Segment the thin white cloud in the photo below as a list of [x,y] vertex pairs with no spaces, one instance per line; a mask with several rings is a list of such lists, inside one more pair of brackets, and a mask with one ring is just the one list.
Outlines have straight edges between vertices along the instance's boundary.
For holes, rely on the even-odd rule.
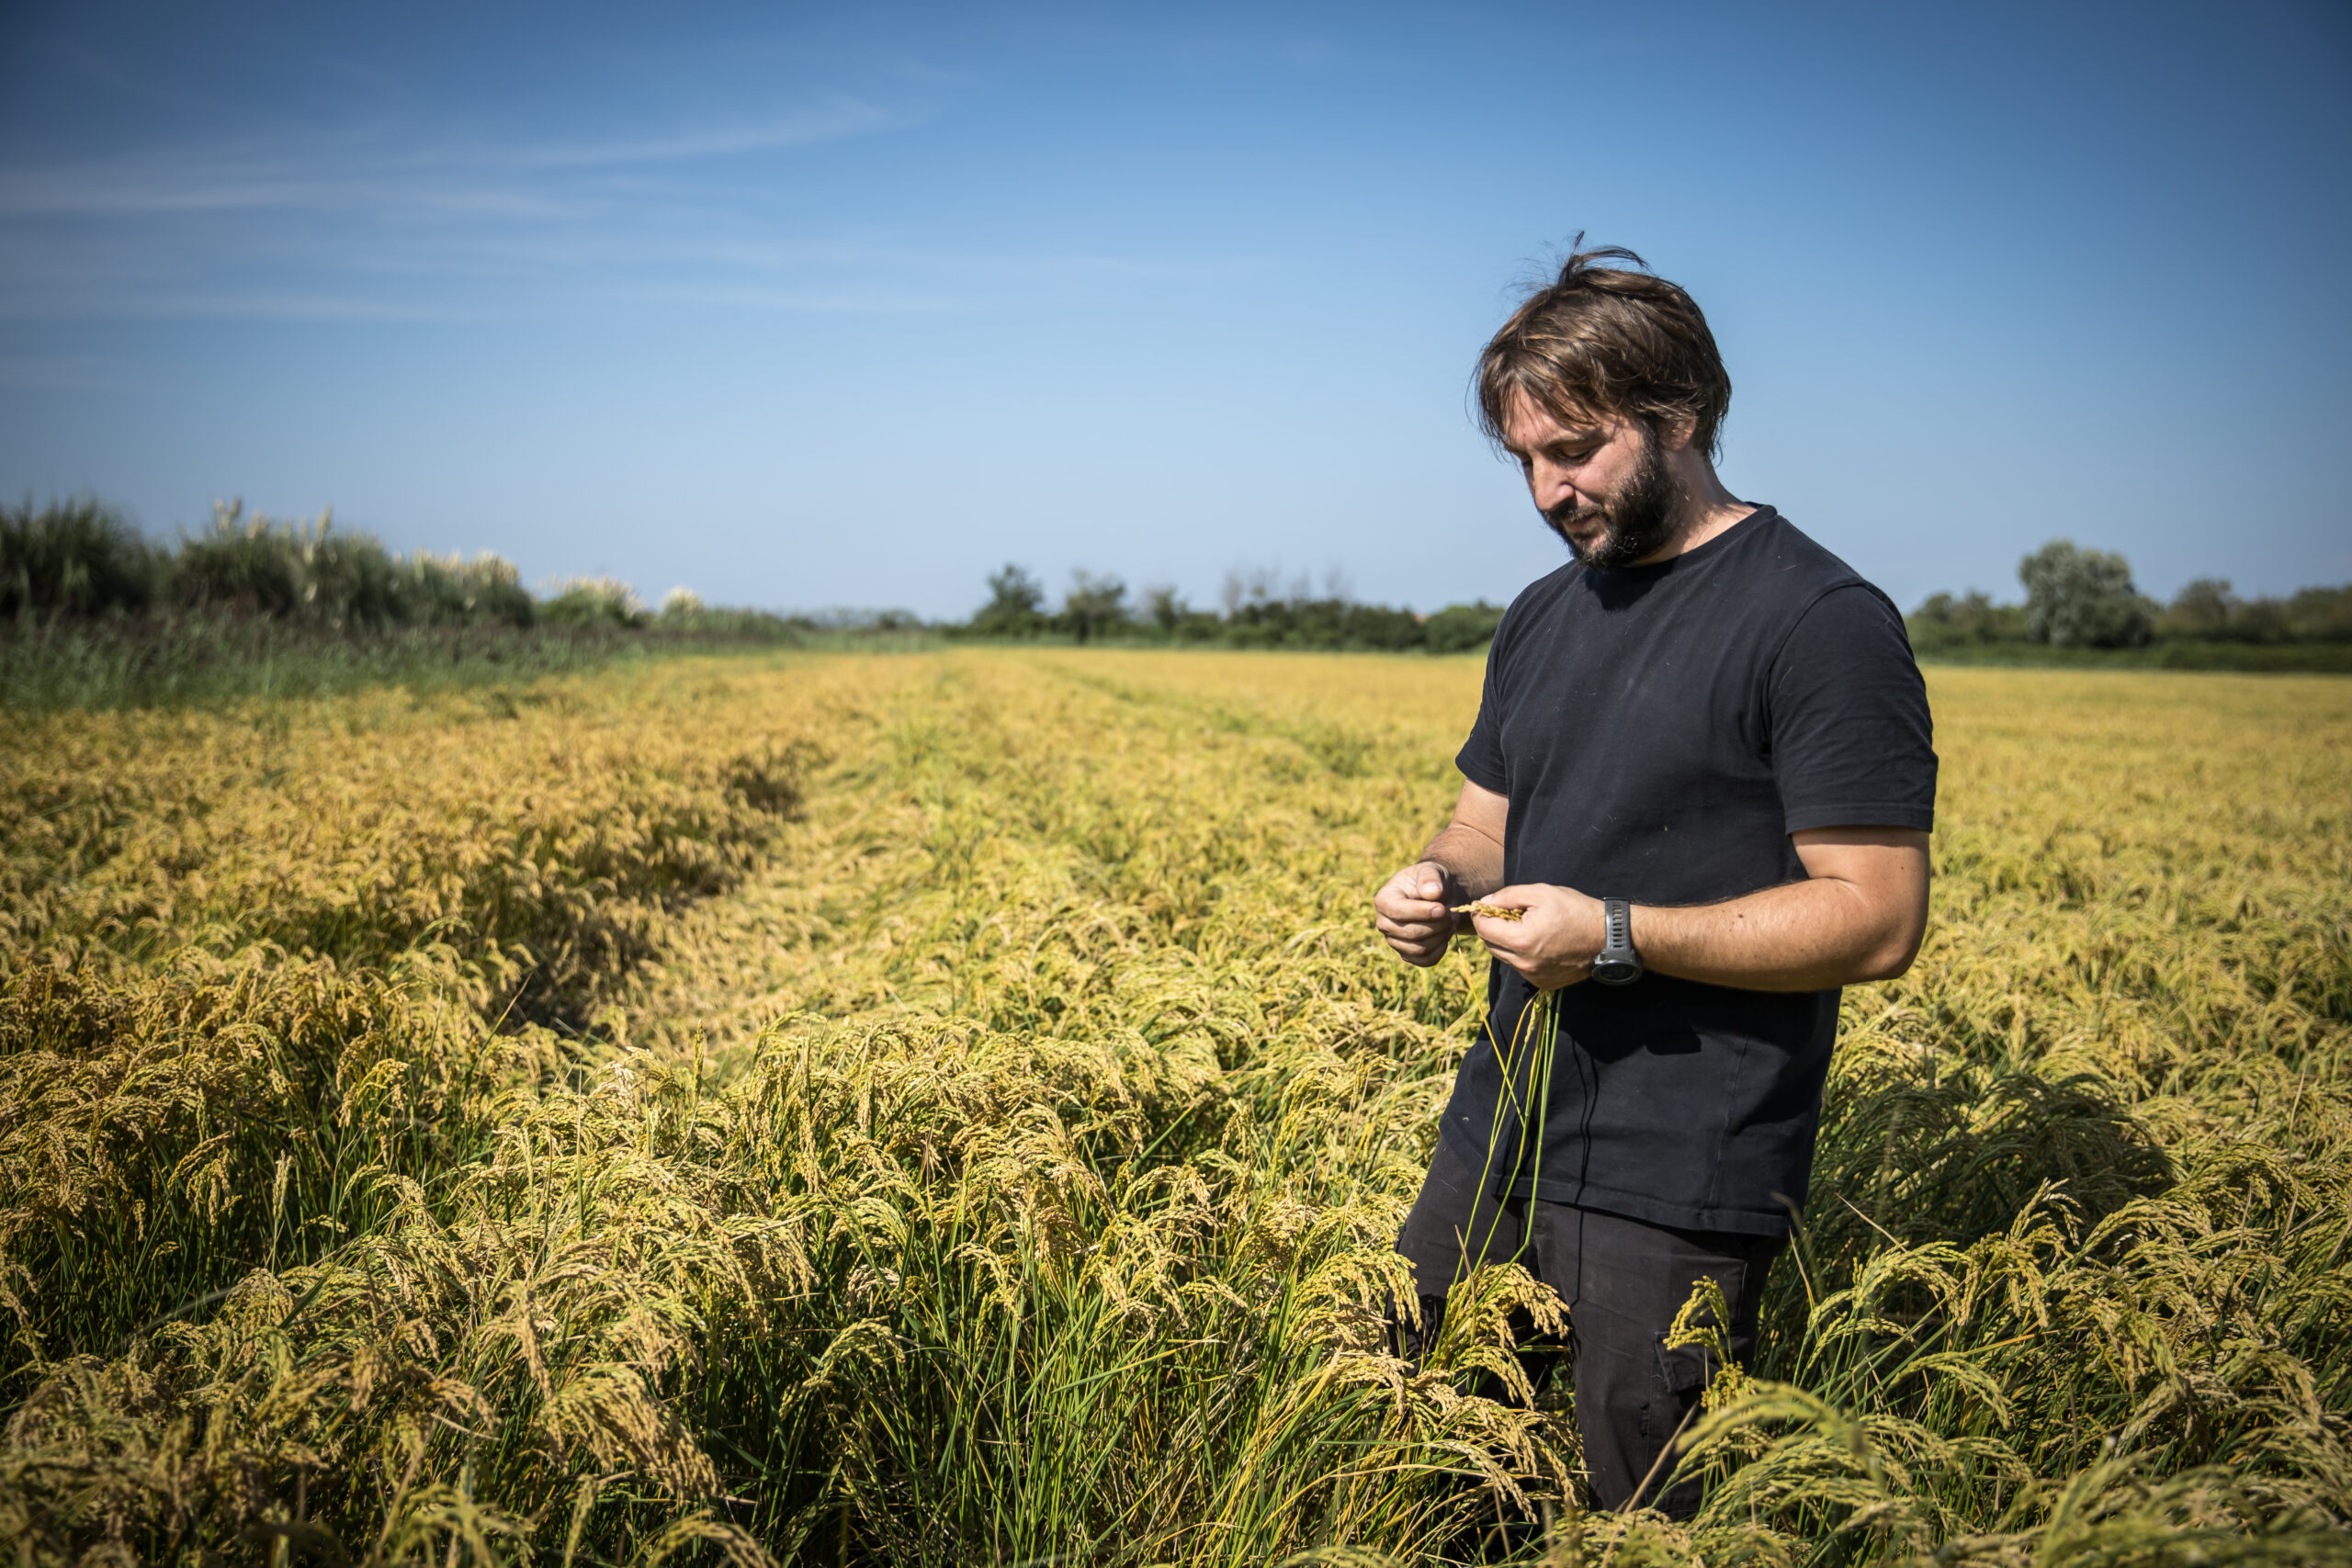
[[130,380],[123,367],[115,360],[94,355],[0,355],[0,388],[40,390],[94,390],[119,388]]
[[238,143],[151,148],[107,158],[0,164],[0,217],[127,218],[229,211],[388,209],[522,218],[555,216],[570,205],[561,192],[541,188],[545,177],[738,156],[832,141],[906,124],[905,118],[862,100],[838,96],[778,118],[629,138],[521,145],[410,142],[395,134],[348,135],[300,145]]
[[73,316],[136,319],[240,319],[322,321],[441,321],[469,319],[472,312],[408,300],[301,290],[249,289],[219,291],[127,291],[20,298],[12,289],[0,302],[0,319],[51,319]]
[[338,194],[335,182],[271,165],[242,166],[236,156],[164,154],[0,171],[0,218],[135,216],[285,208],[316,204]]
[[1180,285],[1233,277],[1268,265],[1258,257],[1123,256],[1079,250],[992,251],[920,244],[905,231],[862,229],[812,234],[772,199],[759,166],[724,168],[729,160],[870,134],[910,120],[864,99],[837,95],[810,100],[784,113],[658,133],[535,143],[420,142],[381,126],[300,141],[283,139],[148,148],[107,158],[0,165],[0,319],[243,318],[297,321],[428,321],[513,316],[593,299],[602,306],[633,300],[787,312],[922,313],[972,310],[989,302],[1110,278]]
[[787,272],[816,265],[888,269],[1006,282],[1060,282],[1076,278],[1105,277],[1170,283],[1218,280],[1250,275],[1275,264],[1268,258],[1252,255],[1153,257],[1071,251],[989,252],[916,245],[882,239],[684,241],[658,242],[663,259],[695,262],[754,272]]
[[516,166],[527,168],[592,168],[714,158],[818,143],[880,131],[908,123],[906,118],[857,99],[843,97],[779,119],[626,141],[559,143],[524,150],[512,156]]
[[945,294],[858,288],[828,291],[771,288],[688,285],[658,287],[620,291],[625,297],[639,299],[790,312],[849,314],[905,314],[947,312],[968,309],[970,303]]

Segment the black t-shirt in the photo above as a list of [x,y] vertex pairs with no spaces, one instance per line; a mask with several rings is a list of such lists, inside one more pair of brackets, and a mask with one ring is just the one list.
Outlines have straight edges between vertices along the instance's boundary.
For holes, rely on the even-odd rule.
[[[1805,877],[1791,833],[1838,825],[1931,829],[1937,766],[1925,690],[1899,615],[1883,594],[1766,506],[1699,547],[1655,566],[1597,571],[1574,563],[1531,585],[1510,607],[1492,643],[1478,720],[1456,761],[1469,780],[1509,797],[1505,880],[1555,885],[1657,907],[1711,904]],[[1532,987],[1498,960],[1489,975],[1489,1034],[1464,1060],[1442,1133],[1498,1188],[1686,1229],[1781,1235],[1806,1192],[1840,993],[1757,993],[1651,974],[1623,988],[1582,982],[1557,993],[1558,1029],[1546,1085],[1529,1082],[1536,1053],[1520,1048],[1509,1095],[1495,1040],[1512,1045]],[[1539,1094],[1546,1111],[1532,1128],[1519,1111]]]

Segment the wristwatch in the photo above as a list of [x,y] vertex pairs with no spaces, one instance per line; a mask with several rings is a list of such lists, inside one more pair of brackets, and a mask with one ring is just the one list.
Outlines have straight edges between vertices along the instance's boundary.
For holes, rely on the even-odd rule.
[[1632,942],[1630,931],[1630,905],[1626,899],[1603,899],[1605,943],[1591,964],[1590,977],[1602,985],[1625,986],[1640,979],[1645,970]]

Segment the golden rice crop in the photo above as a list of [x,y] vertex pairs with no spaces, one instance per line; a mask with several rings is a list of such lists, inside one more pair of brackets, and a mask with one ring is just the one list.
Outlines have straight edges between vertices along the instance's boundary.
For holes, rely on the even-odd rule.
[[1271,1562],[1475,1560],[1507,1516],[1527,1561],[2092,1562],[2352,1559],[2352,684],[2323,680],[1963,671],[1930,676],[1945,762],[1935,926],[1910,976],[1850,994],[1806,1235],[1773,1278],[1758,1363],[1717,1386],[1688,1461],[1714,1478],[1691,1525],[1582,1513],[1562,1393],[1529,1402],[1513,1335],[1555,1321],[1556,1303],[1506,1269],[1477,1278],[1423,1367],[1389,1353],[1390,1252],[1483,988],[1470,951],[1430,972],[1397,965],[1368,930],[1368,892],[1442,820],[1478,682],[1475,660],[969,650],[910,659],[708,660],[415,702],[392,694],[200,713],[10,717],[0,776],[0,1307],[11,1317],[0,1529],[19,1561]]
[[569,1017],[592,1005],[659,946],[666,910],[731,886],[778,815],[793,809],[797,773],[827,720],[819,710],[767,712],[747,726],[729,714],[723,741],[686,727],[730,690],[723,676],[684,681],[673,673],[657,702],[625,702],[586,682],[418,702],[253,705],[231,713],[66,714],[15,723],[0,760],[0,946],[7,959],[89,971],[141,963],[192,942],[219,952],[262,942],[350,962],[381,962],[447,931],[464,932],[463,961],[502,1001],[520,995],[530,1012]]

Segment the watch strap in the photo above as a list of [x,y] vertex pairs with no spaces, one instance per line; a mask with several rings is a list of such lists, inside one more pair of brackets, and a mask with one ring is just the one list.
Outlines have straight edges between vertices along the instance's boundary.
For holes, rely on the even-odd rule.
[[1645,970],[1631,937],[1630,900],[1605,897],[1602,901],[1604,920],[1604,946],[1595,957],[1592,969],[1593,978],[1602,984],[1615,986],[1629,985],[1641,978]]

